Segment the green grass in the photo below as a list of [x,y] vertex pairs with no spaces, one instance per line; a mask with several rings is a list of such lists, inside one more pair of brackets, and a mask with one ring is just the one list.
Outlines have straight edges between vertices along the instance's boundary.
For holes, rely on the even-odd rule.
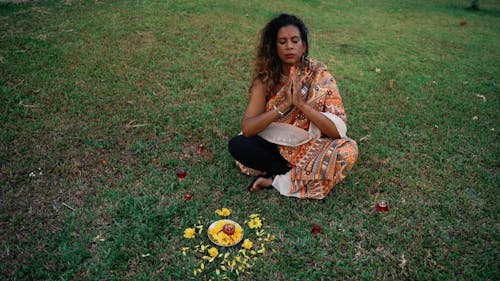
[[[196,223],[199,217],[213,218],[215,209],[228,206],[239,219],[256,212],[261,214],[277,238],[251,275],[241,275],[241,280],[329,280],[333,279],[396,280],[494,280],[500,275],[498,141],[500,78],[500,4],[496,1],[480,1],[481,11],[466,11],[467,1],[166,1],[41,1],[29,4],[0,4],[0,186],[0,280],[192,280],[193,258],[181,256],[184,229]],[[300,15],[310,27],[310,55],[326,63],[339,84],[349,119],[349,135],[359,142],[360,156],[353,172],[323,201],[287,199],[270,190],[252,194],[241,189],[249,180],[238,172],[226,148],[227,141],[240,130],[239,124],[245,107],[258,32],[269,19],[281,11]],[[390,210],[385,214],[372,214],[372,205],[381,198],[388,201]],[[178,167],[185,167],[189,175],[179,184],[174,173]],[[203,144],[212,152],[200,157],[197,145]],[[311,229],[314,224],[322,225],[322,234],[312,236]],[[193,192],[192,201],[184,201],[185,192]],[[389,89],[388,80],[395,79],[395,88]]]

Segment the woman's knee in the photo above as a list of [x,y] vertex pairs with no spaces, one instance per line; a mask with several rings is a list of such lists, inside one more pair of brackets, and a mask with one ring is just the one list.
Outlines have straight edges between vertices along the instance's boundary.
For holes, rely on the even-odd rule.
[[339,153],[339,157],[340,157],[342,162],[345,164],[350,171],[354,165],[357,161],[358,157],[358,148],[357,143],[353,140],[349,140],[343,144],[341,149],[341,153]]
[[243,152],[248,149],[248,142],[247,138],[242,135],[237,135],[229,140],[228,145],[228,149],[231,155],[234,157],[241,154]]

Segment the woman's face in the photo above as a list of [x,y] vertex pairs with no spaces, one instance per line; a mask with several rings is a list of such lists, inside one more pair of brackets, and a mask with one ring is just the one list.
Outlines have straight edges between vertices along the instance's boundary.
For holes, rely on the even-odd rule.
[[293,25],[288,25],[283,27],[278,30],[277,39],[276,43],[278,55],[281,61],[284,66],[292,66],[297,65],[301,62],[301,57],[305,51],[307,47],[303,42],[301,38],[299,29]]

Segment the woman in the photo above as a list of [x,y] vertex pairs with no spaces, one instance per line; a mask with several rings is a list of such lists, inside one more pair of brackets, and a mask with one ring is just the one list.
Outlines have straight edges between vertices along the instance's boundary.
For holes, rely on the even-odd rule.
[[244,174],[256,176],[249,186],[251,192],[264,188],[275,187],[282,195],[304,198],[324,199],[335,185],[342,180],[351,169],[357,159],[358,152],[356,142],[346,137],[346,115],[336,83],[324,64],[318,61],[307,58],[309,48],[307,35],[308,31],[303,22],[297,17],[292,15],[282,14],[270,21],[262,30],[260,43],[258,47],[253,82],[250,88],[250,98],[241,124],[242,134],[231,139],[229,143],[229,150]]

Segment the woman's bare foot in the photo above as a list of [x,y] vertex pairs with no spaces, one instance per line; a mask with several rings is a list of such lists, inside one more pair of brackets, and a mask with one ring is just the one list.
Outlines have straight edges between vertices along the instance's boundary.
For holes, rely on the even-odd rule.
[[266,189],[272,187],[273,178],[258,177],[253,183],[249,190],[251,192],[255,192],[261,189],[266,188]]

